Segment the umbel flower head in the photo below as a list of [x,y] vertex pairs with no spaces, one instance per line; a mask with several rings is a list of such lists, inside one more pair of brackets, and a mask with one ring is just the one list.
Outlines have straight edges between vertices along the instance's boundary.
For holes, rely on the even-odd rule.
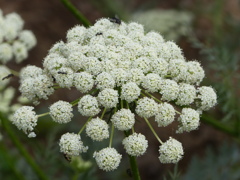
[[184,153],[183,151],[182,144],[174,138],[170,137],[169,140],[168,140],[159,147],[159,152],[160,154],[159,159],[161,163],[177,163],[182,157]]
[[148,146],[148,142],[145,137],[145,136],[140,133],[139,134],[135,133],[133,133],[133,134],[125,138],[122,143],[123,143],[124,147],[125,148],[127,153],[132,156],[139,156],[143,155],[146,151]]
[[80,153],[85,152],[87,151],[88,147],[83,146],[83,141],[82,143],[80,135],[72,133],[67,133],[63,135],[62,135],[60,139],[59,145],[60,147],[60,151],[69,157],[74,156],[78,156]]
[[34,137],[36,136],[34,132],[33,131],[37,123],[38,118],[35,112],[33,111],[34,107],[28,106],[23,106],[17,110],[13,116],[13,118],[11,120],[14,125],[16,125],[19,130],[23,130],[23,131],[26,135],[27,133],[29,137]]
[[50,115],[55,122],[62,123],[66,123],[70,122],[72,117],[73,117],[72,109],[72,105],[70,103],[63,101],[61,101],[61,100],[57,102],[50,106]]
[[[162,127],[169,126],[176,118],[178,125],[177,133],[189,132],[198,128],[200,124],[200,112],[207,110],[215,105],[217,97],[215,91],[210,87],[199,85],[205,76],[204,71],[199,62],[186,60],[180,48],[173,41],[166,41],[158,32],[151,32],[145,33],[142,25],[134,22],[127,23],[114,19],[102,18],[89,28],[77,25],[67,32],[67,42],[60,41],[53,45],[43,62],[43,69],[41,70],[36,67],[28,67],[22,71],[20,90],[24,95],[37,104],[42,99],[46,99],[54,92],[55,88],[76,88],[82,96],[71,103],[56,102],[50,108],[50,114],[55,122],[66,123],[72,118],[71,107],[77,105],[78,112],[83,116],[88,117],[88,119],[80,130],[79,134],[84,132],[94,141],[110,140],[109,147],[95,152],[94,157],[100,169],[107,171],[111,171],[117,168],[122,157],[112,145],[114,128],[121,132],[125,132],[127,136],[122,142],[125,150],[131,156],[142,156],[150,144],[145,136],[135,131],[134,125],[139,122],[134,119],[139,116],[149,127],[160,143],[159,158],[162,163],[177,163],[183,156],[182,144],[173,138],[163,143],[158,136],[151,124]],[[60,141],[61,151],[69,156],[76,155],[86,150],[78,134],[64,134]],[[148,118],[154,118],[156,122],[149,122]],[[107,129],[111,126],[111,132]]]
[[5,64],[9,61],[14,57],[17,63],[21,62],[28,57],[28,51],[33,48],[36,44],[37,42],[35,37],[31,30],[23,30],[24,22],[20,16],[16,13],[12,13],[8,14],[4,17],[0,8],[0,63]]
[[98,152],[94,152],[93,156],[95,159],[97,163],[99,168],[105,171],[111,171],[117,169],[118,165],[119,166],[122,156],[116,150],[116,149],[108,147],[103,149]]

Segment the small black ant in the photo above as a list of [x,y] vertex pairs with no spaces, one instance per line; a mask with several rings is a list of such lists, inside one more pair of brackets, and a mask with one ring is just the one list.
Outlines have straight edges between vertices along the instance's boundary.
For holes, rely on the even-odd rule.
[[2,78],[2,80],[8,79],[14,76],[13,74],[10,74]]
[[100,32],[99,32],[95,34],[97,35],[96,36],[104,34]]
[[58,71],[58,74],[66,74],[68,73],[64,72]]

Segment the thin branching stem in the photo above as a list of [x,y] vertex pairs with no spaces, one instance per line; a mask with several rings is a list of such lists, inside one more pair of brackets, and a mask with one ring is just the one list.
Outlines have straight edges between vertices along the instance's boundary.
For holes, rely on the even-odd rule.
[[80,135],[85,128],[87,124],[92,118],[92,117],[91,115],[85,123],[80,130],[78,134]]
[[48,112],[41,114],[37,115],[38,117],[39,118],[45,116],[49,114],[49,112]]
[[204,115],[202,115],[201,120],[203,122],[208,124],[221,131],[234,137],[240,138],[238,136],[238,132],[236,131],[234,131],[234,129],[227,126],[219,121],[215,119],[210,116]]
[[19,72],[18,72],[14,70],[10,69],[10,72],[15,76],[19,76]]
[[[159,103],[164,103],[162,101],[156,98],[156,97],[149,93],[143,90],[142,90],[143,92],[141,92],[141,94],[146,97],[148,96],[155,100],[155,101]],[[177,110],[174,111],[178,114],[181,115],[181,112],[178,111]],[[145,92],[143,93],[143,92]],[[144,94],[144,93],[146,93]],[[146,95],[145,94],[146,94]],[[147,95],[147,96],[146,95]]]
[[111,131],[110,139],[109,143],[109,147],[113,146],[112,145],[114,132],[114,126],[112,122]]
[[103,118],[106,112],[107,107],[106,109],[105,107],[100,118],[100,119],[104,119]]
[[150,123],[147,118],[144,118],[147,124],[156,138],[160,143],[160,144],[164,144],[163,143],[155,131]]
[[88,20],[75,6],[68,0],[61,0],[61,1],[68,10],[82,23],[85,27],[89,27],[91,24],[89,20],[88,22]]

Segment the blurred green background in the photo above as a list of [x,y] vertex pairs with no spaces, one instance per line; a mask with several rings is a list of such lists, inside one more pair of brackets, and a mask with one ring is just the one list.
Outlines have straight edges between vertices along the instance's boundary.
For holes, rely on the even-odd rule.
[[[174,132],[174,125],[163,128],[158,128],[158,134],[164,140],[173,135],[177,139],[182,142],[185,153],[184,157],[177,166],[161,164],[158,159],[158,143],[150,131],[146,130],[144,123],[138,123],[136,129],[145,135],[149,141],[149,148],[144,156],[137,158],[141,176],[143,180],[148,179],[156,180],[169,179],[196,180],[200,179],[207,180],[240,180],[240,103],[239,99],[240,91],[239,70],[240,54],[240,1],[236,0],[132,0],[72,0],[72,4],[88,18],[91,23],[102,17],[112,17],[116,15],[125,21],[137,21],[144,24],[146,30],[160,31],[166,39],[175,41],[183,50],[185,57],[189,60],[198,60],[202,65],[206,73],[206,77],[202,85],[211,85],[216,89],[218,97],[218,103],[216,107],[204,113],[201,119],[201,125],[199,129],[190,133],[184,133],[177,136]],[[35,180],[39,178],[16,146],[10,134],[6,132],[6,127],[11,129],[13,135],[22,145],[48,178],[61,180],[76,179],[93,180],[130,179],[128,158],[125,154],[119,168],[115,172],[105,173],[97,168],[92,156],[95,147],[103,147],[103,143],[92,143],[88,137],[83,137],[90,149],[89,153],[83,155],[82,159],[76,159],[70,164],[59,151],[58,141],[62,133],[69,131],[78,131],[84,121],[83,117],[76,115],[74,120],[68,125],[58,125],[52,122],[50,118],[42,118],[37,127],[38,133],[37,138],[29,139],[15,127],[8,123],[0,126],[2,137],[0,144],[0,179],[6,180],[19,179]],[[82,24],[67,9],[59,0],[46,1],[38,0],[0,0],[0,7],[4,13],[17,12],[25,21],[24,29],[30,29],[36,35],[38,42],[36,47],[30,51],[29,58],[20,65],[11,62],[6,65],[17,71],[28,64],[42,67],[42,61],[50,48],[55,42],[61,40],[65,41],[66,31],[77,24]],[[48,101],[43,101],[37,108],[39,113],[46,112],[49,105],[59,99],[71,101],[80,96],[77,91],[58,90]],[[114,146],[124,153],[121,143],[122,134],[115,135]],[[10,86],[19,87],[18,78],[12,78]]]

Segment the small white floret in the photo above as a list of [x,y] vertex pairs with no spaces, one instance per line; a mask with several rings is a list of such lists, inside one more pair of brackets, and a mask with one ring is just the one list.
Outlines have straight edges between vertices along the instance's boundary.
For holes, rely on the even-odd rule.
[[166,163],[174,163],[174,164],[178,162],[178,161],[182,159],[183,153],[184,155],[182,144],[174,138],[170,137],[169,140],[168,140],[161,145],[160,144],[159,151],[160,155],[159,158],[160,162],[165,164]]
[[132,128],[135,122],[135,115],[128,109],[122,109],[118,110],[112,117],[111,120],[114,126],[115,127],[119,130],[124,131],[128,130]]
[[132,156],[139,156],[143,155],[146,151],[148,146],[148,142],[145,137],[145,136],[140,133],[133,133],[133,134],[123,139],[122,144],[123,144],[125,149],[127,153],[128,154]]
[[108,129],[109,127],[107,123],[103,120],[97,117],[98,118],[95,118],[88,122],[86,126],[86,133],[92,140],[97,141],[101,141],[105,139],[109,138],[109,133]]
[[70,122],[73,116],[72,110],[73,111],[72,105],[69,102],[61,101],[62,100],[58,101],[53,104],[49,107],[50,113],[51,118],[52,116],[53,121],[57,122],[58,123],[66,123]]
[[119,166],[122,156],[122,155],[117,152],[116,149],[109,147],[103,149],[98,152],[94,152],[93,157],[94,157],[99,168],[105,171],[111,171],[115,170]]

